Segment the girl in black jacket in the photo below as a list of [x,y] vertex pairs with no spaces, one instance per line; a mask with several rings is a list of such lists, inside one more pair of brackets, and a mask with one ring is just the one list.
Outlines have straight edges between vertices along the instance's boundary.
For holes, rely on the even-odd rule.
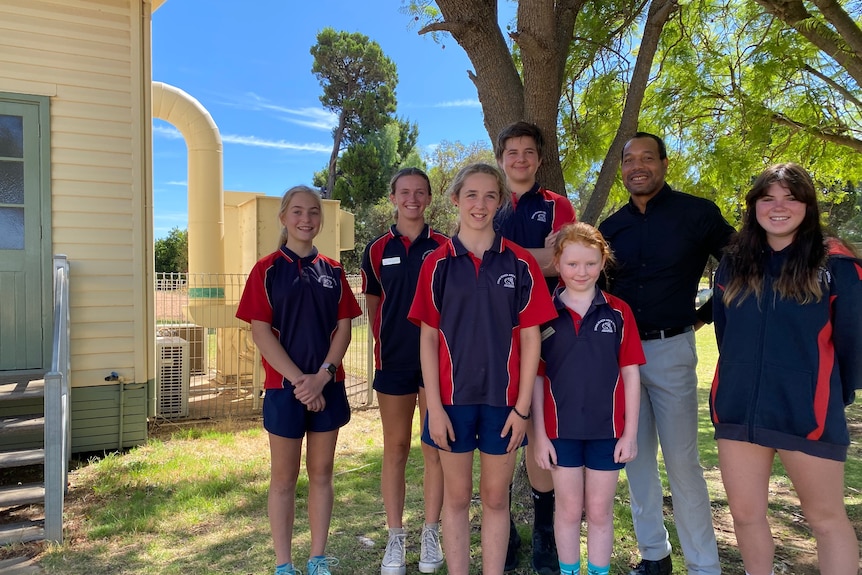
[[853,399],[855,389],[862,388],[862,267],[843,242],[823,238],[814,185],[806,170],[795,164],[778,164],[765,169],[746,196],[747,212],[740,232],[729,246],[717,272],[714,311],[720,357],[710,399],[711,416],[715,427],[721,473],[747,575],[770,575],[773,569],[774,545],[767,517],[768,483],[776,452],[797,492],[805,516],[817,542],[820,571],[825,575],[856,575],[860,549],[844,506],[844,467],[849,439],[844,409]]

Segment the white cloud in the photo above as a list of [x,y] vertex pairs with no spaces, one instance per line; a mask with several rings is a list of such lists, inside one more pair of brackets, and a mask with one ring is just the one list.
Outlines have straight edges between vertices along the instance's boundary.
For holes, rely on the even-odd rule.
[[440,102],[432,106],[438,108],[468,107],[473,108],[480,108],[482,103],[477,99],[463,99],[465,100],[460,100]]
[[167,126],[154,123],[152,128],[153,134],[165,137],[171,139],[183,139],[183,137],[179,130],[171,126]]
[[168,181],[164,183],[166,184],[164,185],[174,186],[187,187],[189,182],[185,181]]
[[315,143],[298,143],[288,142],[284,140],[268,140],[252,136],[247,136],[226,134],[222,136],[223,142],[228,143],[255,147],[270,148],[286,150],[306,151],[318,153],[330,153],[333,147]]
[[[221,134],[222,142],[227,143],[248,146],[275,149],[301,151],[316,153],[331,153],[331,145],[316,143],[300,143],[290,142],[283,140],[269,140],[255,136],[251,136],[231,134]],[[169,126],[157,125],[153,125],[153,134],[170,139],[183,139],[182,134],[175,128]],[[169,185],[187,185],[187,182],[170,182]]]
[[275,104],[264,98],[254,93],[246,93],[247,99],[240,102],[236,105],[252,110],[276,112],[279,119],[287,122],[322,131],[330,131],[337,126],[338,118],[336,114],[322,108],[310,107],[293,108]]

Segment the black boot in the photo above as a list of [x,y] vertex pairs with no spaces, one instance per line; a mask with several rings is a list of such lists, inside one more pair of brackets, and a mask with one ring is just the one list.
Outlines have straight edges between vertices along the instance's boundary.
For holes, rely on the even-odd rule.
[[521,539],[510,513],[510,528],[509,535],[506,558],[504,566],[504,571],[508,572],[516,569],[518,565],[518,556],[521,544]]
[[672,571],[672,563],[670,555],[658,561],[647,560],[643,560],[638,564],[636,568],[629,572],[629,575],[671,575]]
[[560,571],[559,566],[559,561],[555,542],[555,538],[553,529],[539,528],[534,528],[532,539],[533,548],[532,553],[532,568],[540,575],[559,575]]

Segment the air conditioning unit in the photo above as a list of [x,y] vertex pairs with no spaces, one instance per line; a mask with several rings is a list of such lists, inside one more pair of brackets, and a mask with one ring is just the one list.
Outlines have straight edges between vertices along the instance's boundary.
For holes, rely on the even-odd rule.
[[189,386],[190,382],[189,367],[189,342],[179,337],[156,337],[157,354],[156,393],[156,415],[169,419],[187,417],[189,412]]

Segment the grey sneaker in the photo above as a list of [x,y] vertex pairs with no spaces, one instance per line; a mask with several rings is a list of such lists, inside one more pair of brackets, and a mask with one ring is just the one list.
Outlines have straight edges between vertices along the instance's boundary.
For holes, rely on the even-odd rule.
[[420,557],[418,566],[420,573],[433,573],[444,565],[444,557],[439,537],[438,524],[430,525],[423,525],[421,536]]
[[311,557],[307,564],[307,575],[332,575],[329,566],[333,567],[338,565],[338,559],[334,557]]
[[406,550],[405,546],[406,540],[406,531],[402,528],[391,528],[389,531],[389,536],[383,559],[381,565],[381,575],[406,575]]

